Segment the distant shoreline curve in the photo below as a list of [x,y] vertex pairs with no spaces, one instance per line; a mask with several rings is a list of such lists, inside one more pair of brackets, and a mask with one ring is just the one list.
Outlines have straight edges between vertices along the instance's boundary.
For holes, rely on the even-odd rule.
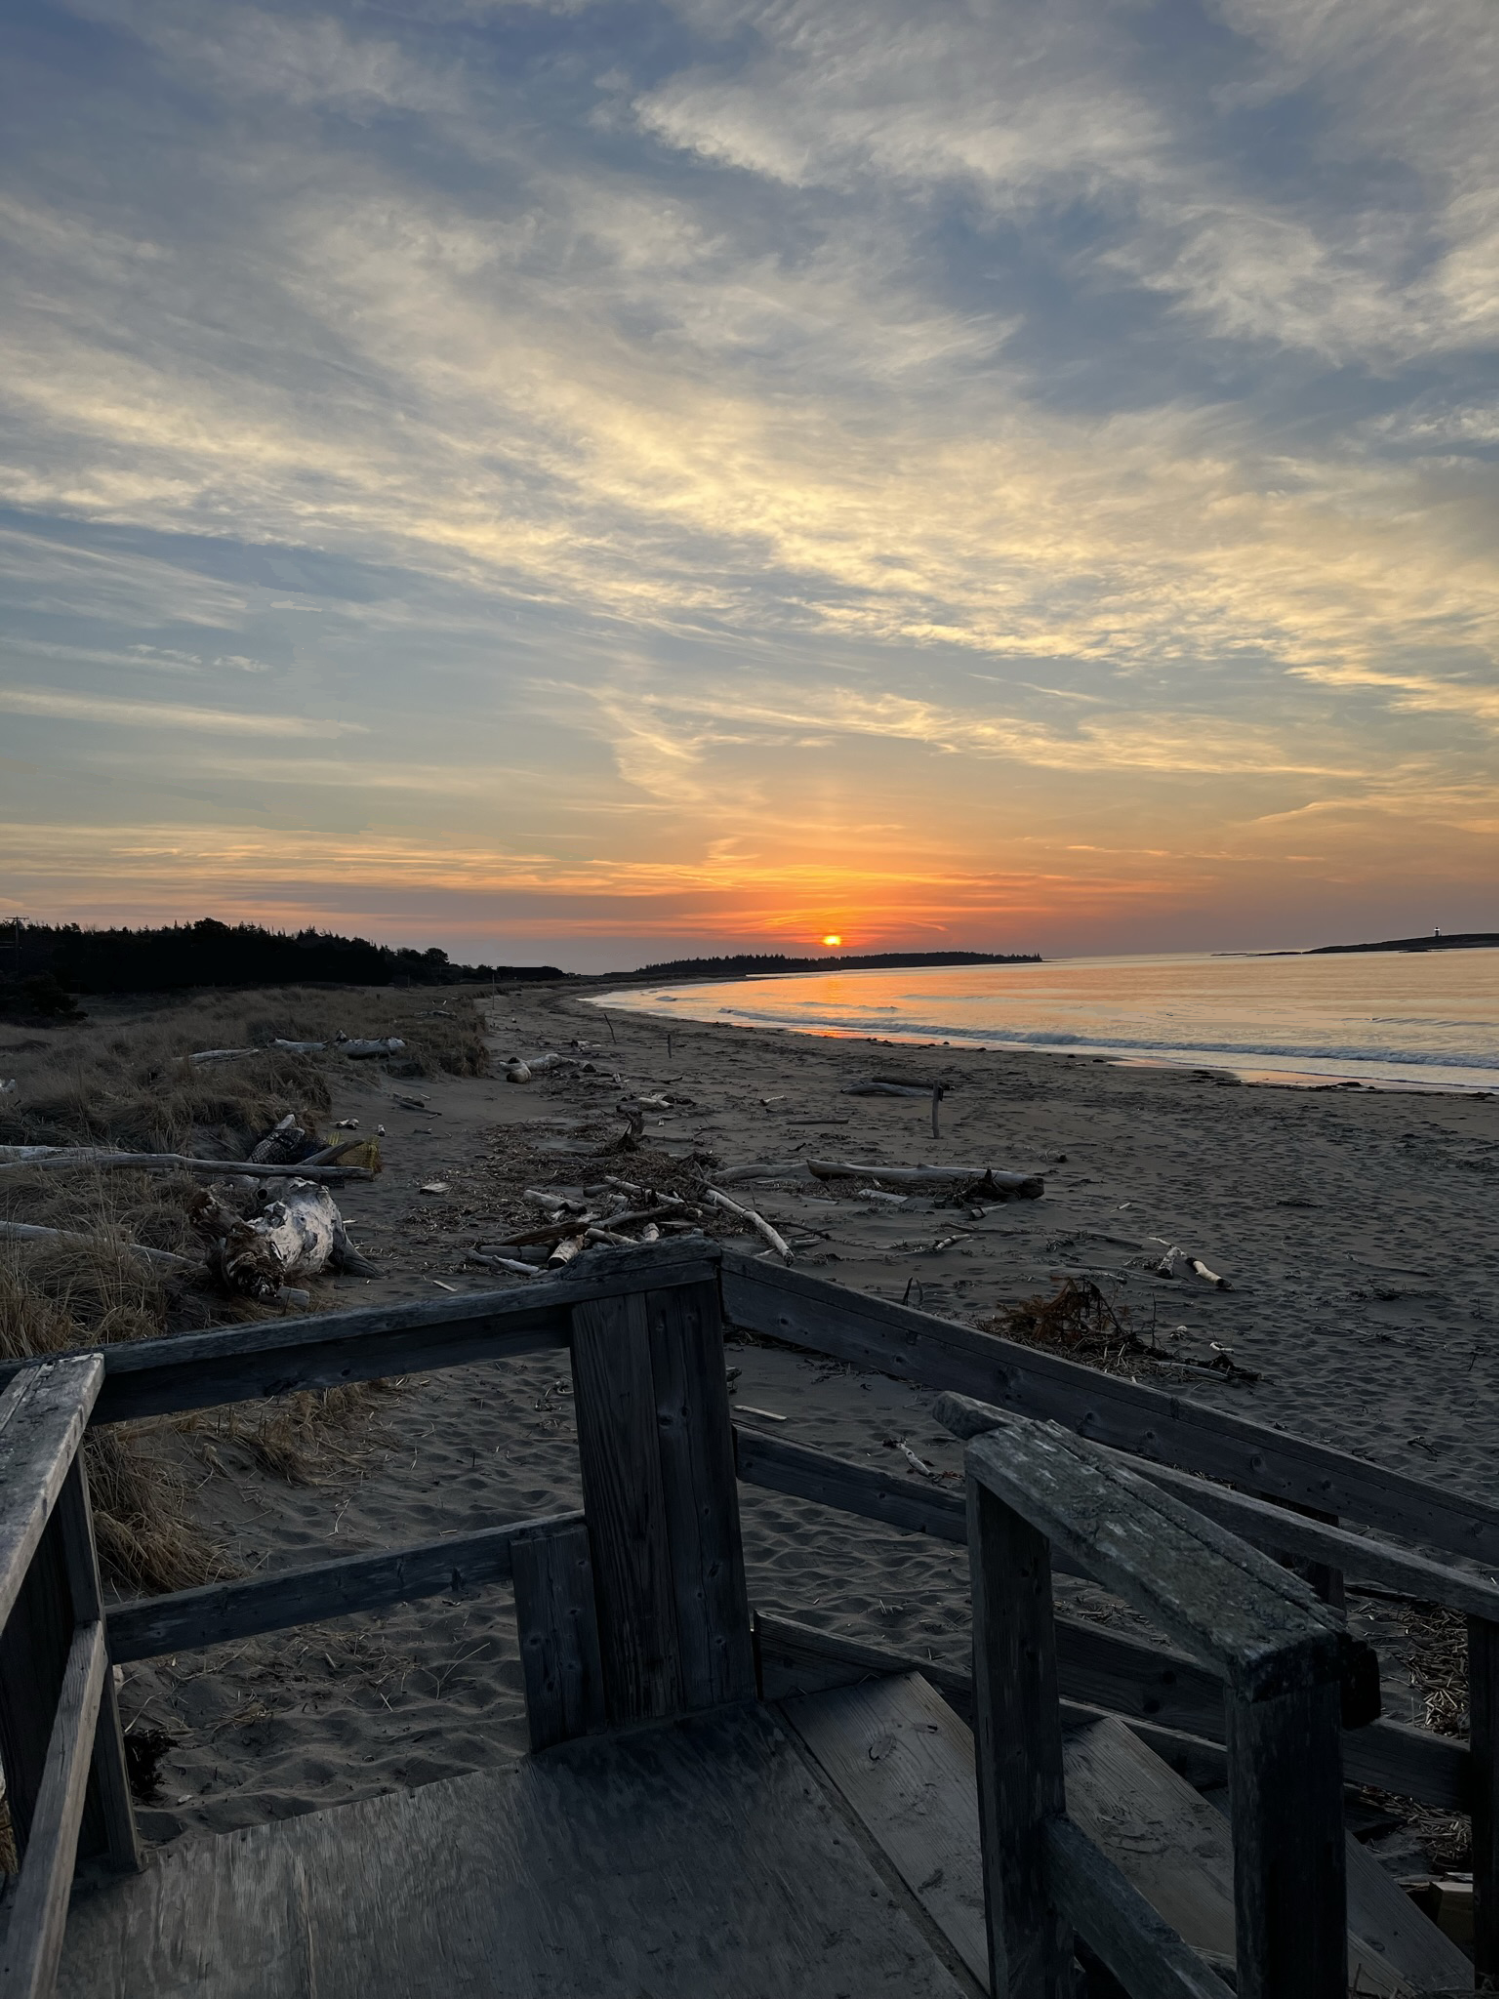
[[1217,953],[1216,956],[1267,958],[1323,955],[1426,952],[1456,949],[1500,948],[1500,933],[1475,932],[1446,934],[1351,944],[1331,944],[1299,951],[1290,950],[1246,953]]

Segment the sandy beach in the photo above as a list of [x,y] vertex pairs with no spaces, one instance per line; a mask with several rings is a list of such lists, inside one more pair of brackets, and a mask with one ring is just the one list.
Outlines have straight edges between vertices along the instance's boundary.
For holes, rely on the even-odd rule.
[[[466,1251],[539,1219],[523,1187],[581,1188],[613,1170],[639,1180],[773,1168],[730,1189],[788,1236],[800,1268],[973,1325],[1072,1279],[1098,1283],[1123,1323],[1159,1357],[1128,1353],[1105,1362],[1442,1485],[1480,1495],[1491,1489],[1495,1378],[1493,1098],[1240,1086],[1223,1077],[1048,1055],[899,1047],[604,1013],[573,991],[544,988],[485,998],[495,1076],[402,1083],[346,1063],[333,1115],[386,1125],[383,1176],[340,1195],[352,1233],[380,1272],[325,1288],[318,1309],[523,1283],[465,1263]],[[191,1828],[226,1829],[496,1762],[524,1749],[524,1710],[508,1591],[309,1627],[241,1646],[128,1668],[121,1702],[129,1726],[170,1738],[143,1829],[157,1841]],[[192,1474],[196,1516],[245,1573],[427,1538],[578,1503],[569,1383],[555,1356],[406,1378],[327,1440],[298,1480],[272,1471],[217,1413],[157,1431],[154,1446]],[[969,1633],[963,1553],[762,1491],[742,1492],[751,1597],[760,1605],[926,1657],[961,1663]],[[727,1359],[738,1420],[918,1479],[901,1443],[938,1474],[957,1470],[959,1449],[932,1421],[928,1393],[761,1342],[731,1337]],[[807,1159],[1006,1168],[1045,1176],[1045,1196],[965,1208],[861,1196],[858,1182],[819,1183]],[[503,1082],[503,1058],[572,1046],[594,1070]],[[927,1100],[845,1094],[872,1073],[946,1087],[936,1141]],[[663,1095],[638,1154],[600,1157],[624,1129],[619,1096]],[[1387,1713],[1421,1721],[1423,1694],[1401,1667],[1398,1643],[1387,1676]],[[1159,1276],[1150,1267],[1175,1245],[1210,1266],[1230,1288]],[[1399,1637],[1390,1606],[1354,1601],[1350,1621]],[[1073,1585],[1075,1609],[1120,1620],[1101,1593]],[[712,1231],[759,1251],[763,1243],[725,1215]]]

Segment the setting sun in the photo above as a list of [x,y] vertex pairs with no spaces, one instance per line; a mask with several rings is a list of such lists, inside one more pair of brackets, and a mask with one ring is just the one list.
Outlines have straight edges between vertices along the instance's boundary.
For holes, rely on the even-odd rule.
[[824,935],[820,942],[826,947],[836,947],[842,945],[842,936],[836,933]]

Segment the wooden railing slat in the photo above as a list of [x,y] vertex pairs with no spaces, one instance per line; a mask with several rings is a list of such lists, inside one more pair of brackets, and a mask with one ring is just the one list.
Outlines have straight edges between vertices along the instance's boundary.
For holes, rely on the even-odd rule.
[[726,1318],[734,1324],[895,1377],[977,1397],[1034,1418],[1055,1420],[1097,1442],[1145,1458],[1227,1479],[1264,1495],[1305,1505],[1493,1566],[1500,1542],[1494,1505],[1429,1485],[1314,1441],[1271,1430],[1236,1414],[1114,1376],[792,1270],[763,1263],[727,1248],[720,1255]]
[[[565,1344],[572,1305],[641,1290],[647,1281],[658,1288],[713,1279],[716,1254],[705,1241],[591,1251],[575,1275],[545,1279],[530,1287],[362,1308],[351,1311],[253,1323],[157,1340],[117,1343],[89,1355],[104,1360],[104,1379],[91,1421],[116,1422],[404,1373],[510,1357]],[[33,1362],[0,1362],[0,1383],[7,1383],[39,1365]]]
[[0,1975],[0,1987],[9,1999],[50,1999],[61,1951],[78,1837],[92,1758],[95,1724],[108,1665],[103,1624],[98,1619],[77,1629],[70,1647],[24,1862],[14,1896]]
[[301,1624],[383,1608],[429,1596],[488,1585],[511,1577],[511,1542],[526,1531],[582,1521],[581,1512],[501,1525],[398,1549],[350,1557],[245,1581],[220,1583],[111,1607],[106,1618],[111,1660],[120,1663],[230,1642]]

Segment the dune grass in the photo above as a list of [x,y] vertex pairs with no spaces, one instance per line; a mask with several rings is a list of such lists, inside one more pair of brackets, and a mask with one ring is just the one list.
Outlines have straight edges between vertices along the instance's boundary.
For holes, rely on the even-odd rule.
[[[351,988],[201,993],[173,1003],[133,999],[90,1002],[92,1017],[80,1024],[0,1033],[0,1078],[17,1084],[0,1097],[0,1144],[96,1144],[224,1159],[229,1170],[288,1111],[310,1131],[327,1121],[338,1085],[372,1074],[335,1050],[305,1055],[268,1046],[277,1038],[302,1041],[399,1036],[408,1044],[387,1074],[484,1073],[484,1018],[464,993]],[[66,1242],[0,1240],[0,1359],[15,1359],[244,1321],[274,1311],[135,1253],[133,1243],[200,1261],[202,1248],[187,1217],[197,1180],[175,1173],[69,1171],[0,1173],[0,1218],[75,1232]],[[334,1437],[365,1418],[381,1391],[362,1389],[292,1397],[253,1419],[240,1412],[91,1431],[86,1447],[102,1566],[116,1588],[151,1594],[194,1585],[226,1573],[222,1551],[193,1523],[181,1444],[169,1433],[206,1427],[241,1447],[261,1470],[300,1481],[317,1478],[320,1454],[345,1455]],[[193,1065],[194,1050],[251,1045],[259,1052],[233,1061]],[[250,1208],[258,1197],[230,1191],[221,1197]]]

